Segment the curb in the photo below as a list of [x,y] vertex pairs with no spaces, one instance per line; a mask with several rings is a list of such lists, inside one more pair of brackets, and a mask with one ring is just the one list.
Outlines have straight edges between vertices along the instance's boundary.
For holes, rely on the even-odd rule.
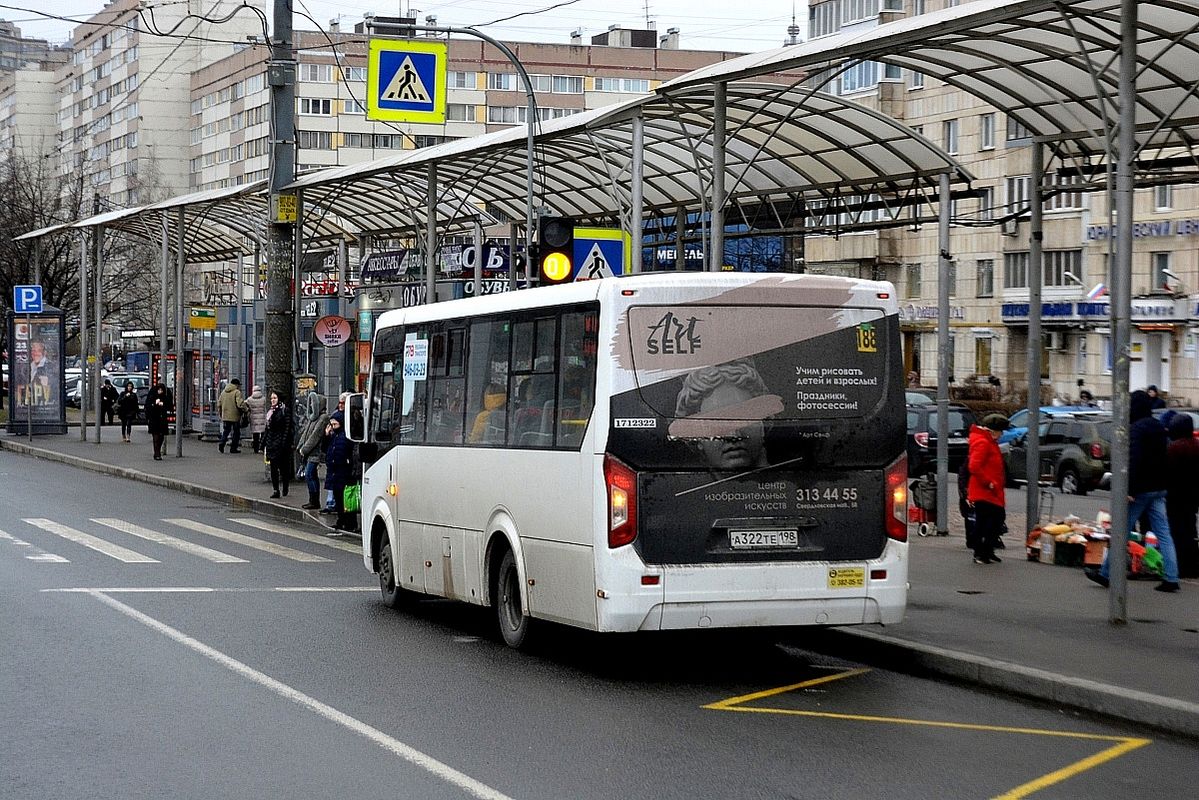
[[983,687],[1007,694],[1044,701],[1152,728],[1183,737],[1199,738],[1199,704],[959,651],[951,650],[865,630],[829,629],[815,640],[796,642],[797,646],[808,647],[915,676],[935,676]]
[[332,529],[316,516],[304,510],[271,502],[210,488],[178,479],[166,477],[33,446],[26,443],[0,438],[0,449],[72,466],[111,476],[144,483],[189,494],[222,503],[240,511],[251,511],[283,521],[314,524],[327,529]]

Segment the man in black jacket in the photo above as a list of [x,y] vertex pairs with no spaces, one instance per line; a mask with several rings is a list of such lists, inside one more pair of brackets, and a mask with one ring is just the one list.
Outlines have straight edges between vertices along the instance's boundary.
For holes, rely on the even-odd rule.
[[[1166,501],[1168,483],[1167,466],[1167,432],[1161,422],[1152,415],[1152,399],[1147,392],[1138,390],[1132,393],[1130,401],[1129,468],[1129,503],[1128,518],[1131,524],[1147,511],[1151,527],[1158,540],[1158,549],[1163,558],[1164,580],[1154,589],[1165,592],[1175,592],[1180,589],[1177,557],[1168,523]],[[1099,572],[1088,571],[1086,577],[1106,587],[1109,581],[1109,563],[1106,557]]]

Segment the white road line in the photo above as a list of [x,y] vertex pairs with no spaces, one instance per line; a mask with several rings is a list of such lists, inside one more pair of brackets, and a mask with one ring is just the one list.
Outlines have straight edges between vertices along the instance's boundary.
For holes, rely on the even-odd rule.
[[508,796],[430,756],[339,710],[330,706],[215,649],[150,616],[100,592],[92,591],[91,595],[112,608],[276,694],[301,706],[328,720],[364,737],[397,756],[472,796],[484,800],[512,800]]
[[118,560],[127,563],[160,563],[159,561],[92,535],[65,525],[43,518],[29,518],[22,521]]
[[336,549],[361,555],[362,549],[360,545],[355,545],[318,535],[291,529],[284,525],[249,517],[234,517],[230,520],[247,526]]
[[116,518],[92,518],[92,522],[160,544],[169,546],[216,563],[248,563],[247,560],[215,550]]
[[18,538],[11,535],[4,531],[0,530],[0,540],[5,540],[17,546],[27,548],[32,552],[23,556],[27,560],[44,563],[70,563],[69,560],[63,557],[46,551],[41,550]]
[[235,532],[226,530],[188,519],[177,518],[163,520],[167,523],[209,535],[296,561],[313,563],[320,562],[329,563],[329,559],[261,540]]

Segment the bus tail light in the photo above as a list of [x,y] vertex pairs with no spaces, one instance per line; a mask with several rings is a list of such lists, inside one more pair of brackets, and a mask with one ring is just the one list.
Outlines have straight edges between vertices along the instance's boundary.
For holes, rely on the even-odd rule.
[[885,472],[885,524],[888,537],[897,541],[906,542],[908,536],[907,513],[907,482],[908,474],[906,453],[890,465]]
[[609,531],[608,538],[609,548],[615,548],[629,544],[635,539],[637,528],[637,473],[612,456],[605,454],[603,466],[608,498]]
[[1101,443],[1096,441],[1097,442],[1092,442],[1090,449],[1091,457],[1097,460],[1103,458],[1103,449]]

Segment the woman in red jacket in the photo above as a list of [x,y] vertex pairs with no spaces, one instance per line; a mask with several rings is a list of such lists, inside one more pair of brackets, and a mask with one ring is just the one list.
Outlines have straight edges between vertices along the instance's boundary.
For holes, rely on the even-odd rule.
[[1001,414],[990,414],[983,418],[981,425],[972,426],[969,437],[968,466],[970,476],[967,491],[967,503],[976,510],[974,563],[979,564],[999,563],[1001,559],[993,551],[1002,534],[1005,520],[1005,472],[1001,453],[998,446],[998,440],[1002,432],[1010,427],[1009,419]]

